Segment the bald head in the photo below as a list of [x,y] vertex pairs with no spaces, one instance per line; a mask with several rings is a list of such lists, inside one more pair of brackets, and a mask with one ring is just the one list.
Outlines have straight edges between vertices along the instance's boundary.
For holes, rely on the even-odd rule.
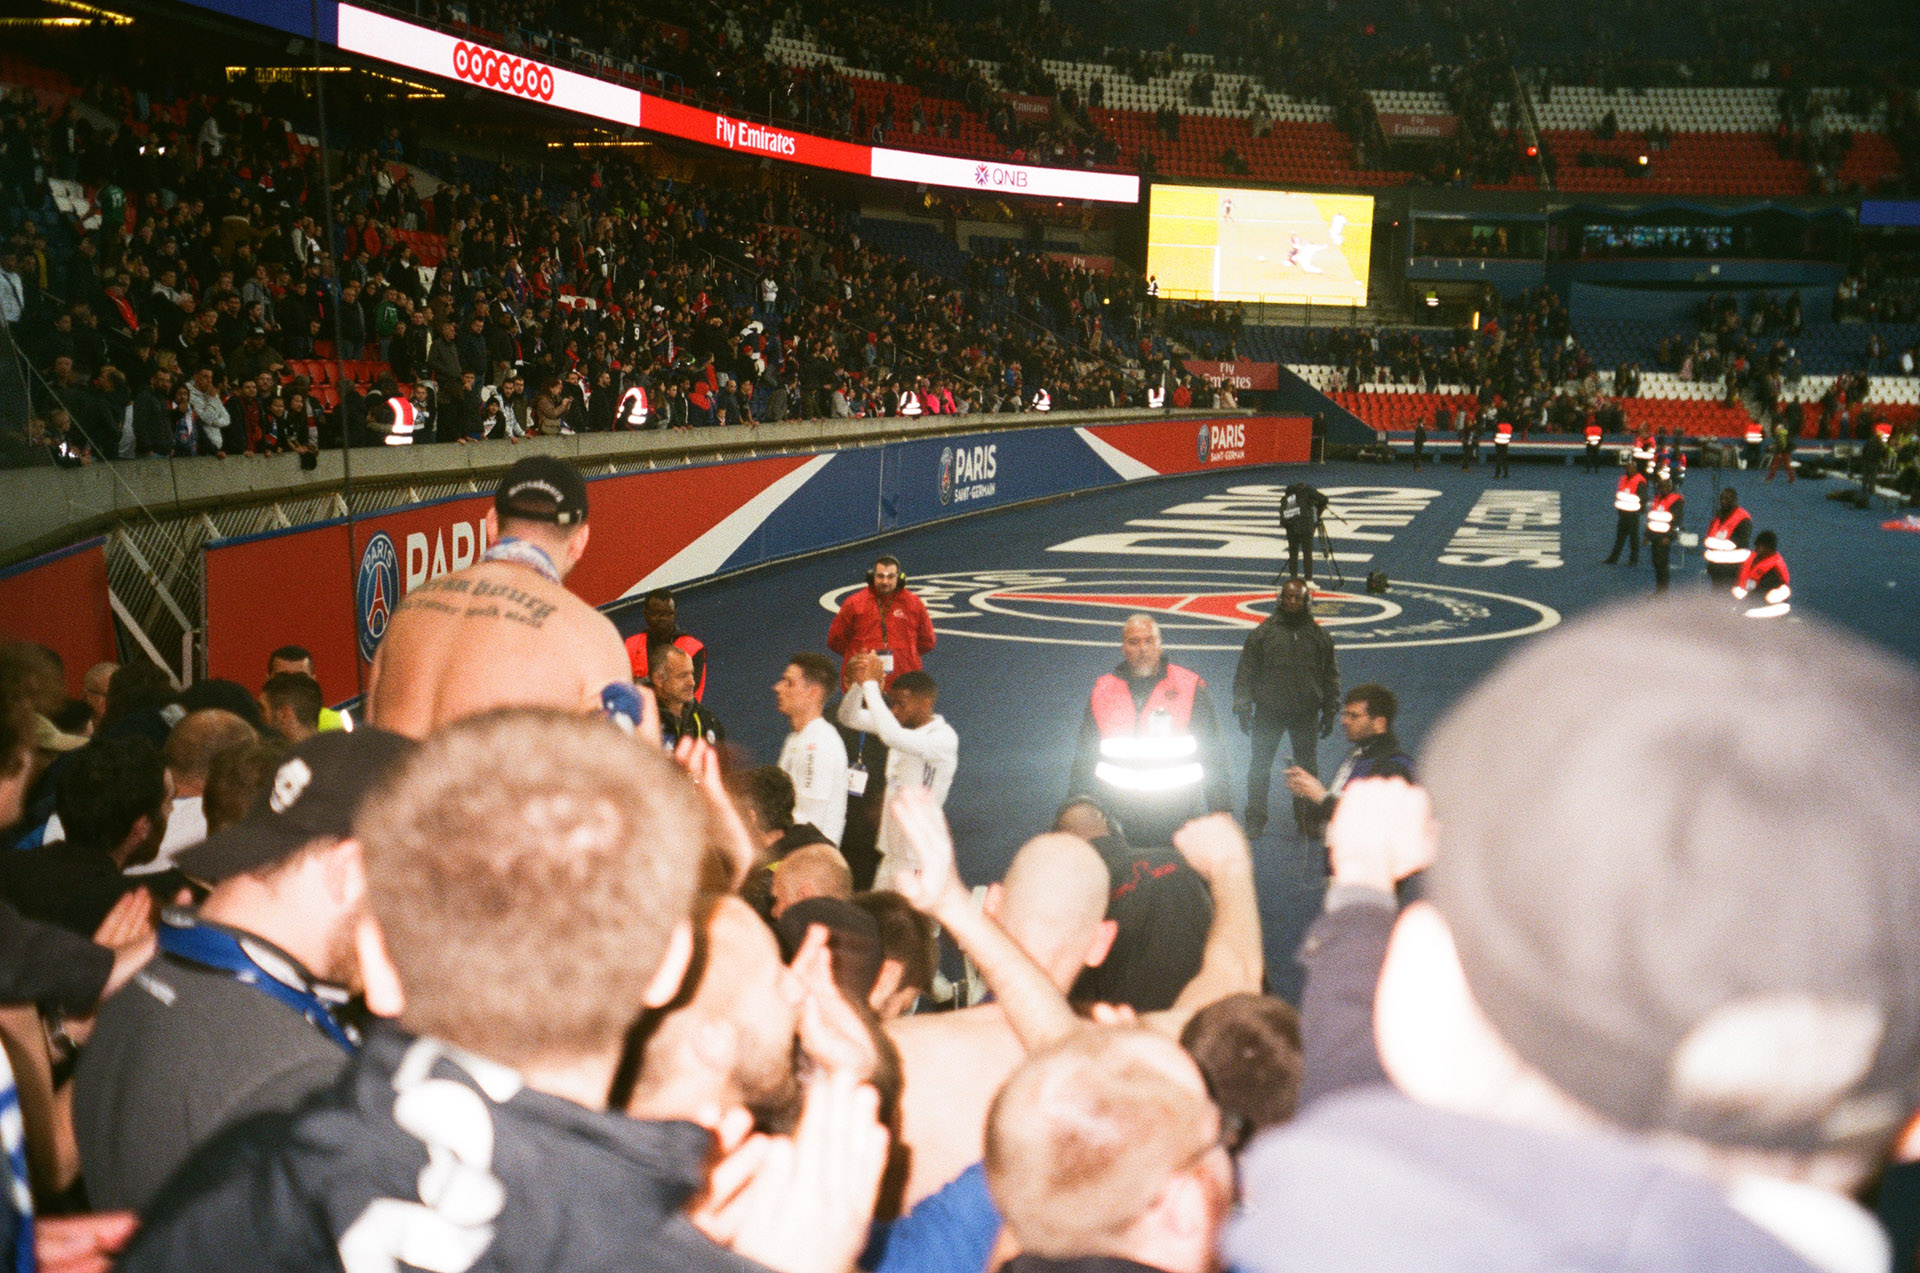
[[835,847],[829,844],[813,844],[796,849],[783,859],[774,873],[772,893],[773,914],[777,917],[790,907],[804,900],[822,897],[848,901],[853,895],[853,884],[850,868],[846,860]]
[[1111,941],[1111,926],[1104,922],[1111,883],[1108,869],[1096,850],[1078,836],[1054,832],[1033,838],[1017,852],[997,892],[994,913],[1001,925],[1031,956],[1059,980],[1064,976],[1068,985],[1081,967],[1099,963]]
[[186,715],[170,734],[164,748],[164,760],[174,779],[177,797],[202,796],[212,760],[226,749],[257,741],[258,735],[248,723],[235,713],[220,709],[203,709]]

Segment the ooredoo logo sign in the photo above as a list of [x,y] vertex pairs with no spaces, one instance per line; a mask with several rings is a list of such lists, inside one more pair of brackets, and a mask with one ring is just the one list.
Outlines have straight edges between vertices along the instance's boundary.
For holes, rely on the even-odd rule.
[[632,89],[584,75],[345,3],[338,7],[338,47],[378,60],[510,96],[625,125],[639,125],[641,112],[640,94]]
[[456,78],[538,101],[552,102],[555,91],[555,78],[552,68],[522,58],[458,40],[452,53],[452,68]]

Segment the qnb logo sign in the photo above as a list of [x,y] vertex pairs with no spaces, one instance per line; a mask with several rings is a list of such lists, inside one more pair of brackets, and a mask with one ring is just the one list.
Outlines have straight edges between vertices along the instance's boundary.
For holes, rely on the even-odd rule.
[[996,493],[997,459],[997,443],[970,447],[942,448],[938,478],[940,501],[942,505],[980,500],[992,497]]
[[789,133],[715,115],[715,142],[728,148],[785,157],[793,156],[798,148],[796,138]]
[[974,178],[976,185],[983,187],[1025,190],[1030,184],[1029,173],[1024,169],[984,163],[975,166]]
[[453,72],[456,78],[485,87],[542,102],[551,102],[555,94],[555,78],[552,69],[538,63],[494,50],[460,41],[455,44],[452,54]]

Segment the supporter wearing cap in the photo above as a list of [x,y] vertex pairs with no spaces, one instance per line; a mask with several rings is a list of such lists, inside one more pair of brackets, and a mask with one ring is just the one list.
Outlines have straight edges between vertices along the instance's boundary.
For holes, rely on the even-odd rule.
[[333,1015],[362,984],[353,936],[364,906],[365,883],[351,821],[367,791],[412,749],[412,743],[381,730],[318,734],[285,756],[265,793],[245,818],[180,856],[180,870],[212,889],[198,910],[171,909],[162,916],[159,956],[103,1007],[75,1080],[75,1123],[90,1200],[96,1207],[141,1209],[195,1147],[232,1122],[261,1111],[290,1109],[339,1074],[358,1040]]
[[841,1077],[810,1090],[796,1145],[767,1163],[753,1190],[763,1207],[735,1217],[729,1253],[694,1228],[683,1211],[703,1182],[714,1136],[691,1121],[644,1122],[607,1106],[630,1029],[647,1009],[665,1007],[679,993],[693,947],[691,916],[711,824],[701,793],[663,753],[570,712],[509,710],[468,719],[436,732],[369,794],[353,824],[365,864],[366,906],[356,938],[370,1008],[395,1020],[375,1026],[343,1078],[291,1114],[253,1117],[203,1146],[159,1194],[120,1269],[257,1269],[264,1253],[302,1252],[349,1269],[413,1267],[517,1272],[566,1268],[748,1273],[753,1259],[782,1273],[849,1268],[863,1238],[885,1149],[872,1093]]
[[626,650],[611,622],[564,587],[563,581],[585,554],[589,541],[587,486],[575,469],[564,460],[545,455],[521,459],[504,474],[484,528],[491,545],[474,566],[420,583],[399,600],[367,678],[368,717],[372,724],[418,738],[446,723],[501,706],[541,706],[622,716],[631,726],[640,724],[643,702],[632,684]]
[[[1360,784],[1343,798],[1330,834],[1336,857],[1378,845],[1372,880],[1340,870],[1314,936],[1302,1029],[1312,1087],[1320,1036],[1362,1034],[1369,1006],[1379,1063],[1352,1067],[1358,1084],[1323,1096],[1287,1129],[1262,1139],[1241,1162],[1249,1208],[1228,1234],[1226,1257],[1251,1273],[1314,1268],[1665,1268],[1836,1272],[1888,1268],[1886,1235],[1849,1197],[1878,1166],[1920,1100],[1920,939],[1911,918],[1920,895],[1920,681],[1912,668],[1823,625],[1732,625],[1705,599],[1674,610],[1615,609],[1554,632],[1506,664],[1447,715],[1421,763],[1432,802],[1397,782]],[[1392,880],[1423,838],[1434,855],[1427,896],[1392,920]],[[1602,776],[1621,752],[1662,755],[1625,800]],[[1319,996],[1322,977],[1346,989]]]

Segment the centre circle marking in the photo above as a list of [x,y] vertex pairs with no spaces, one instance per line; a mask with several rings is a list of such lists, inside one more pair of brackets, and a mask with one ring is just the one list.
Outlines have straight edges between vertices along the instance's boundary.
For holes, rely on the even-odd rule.
[[[1017,569],[938,573],[915,576],[911,589],[926,602],[939,636],[1106,649],[1117,644],[1118,628],[1128,613],[1149,613],[1160,622],[1167,650],[1237,652],[1250,631],[1275,610],[1274,577],[1265,571],[1125,567]],[[1363,650],[1439,646],[1508,639],[1537,634],[1558,625],[1562,616],[1551,607],[1525,598],[1451,585],[1397,580],[1384,595],[1314,585],[1314,614],[1339,648]],[[842,600],[864,584],[832,590],[819,598],[822,608],[836,613]]]

